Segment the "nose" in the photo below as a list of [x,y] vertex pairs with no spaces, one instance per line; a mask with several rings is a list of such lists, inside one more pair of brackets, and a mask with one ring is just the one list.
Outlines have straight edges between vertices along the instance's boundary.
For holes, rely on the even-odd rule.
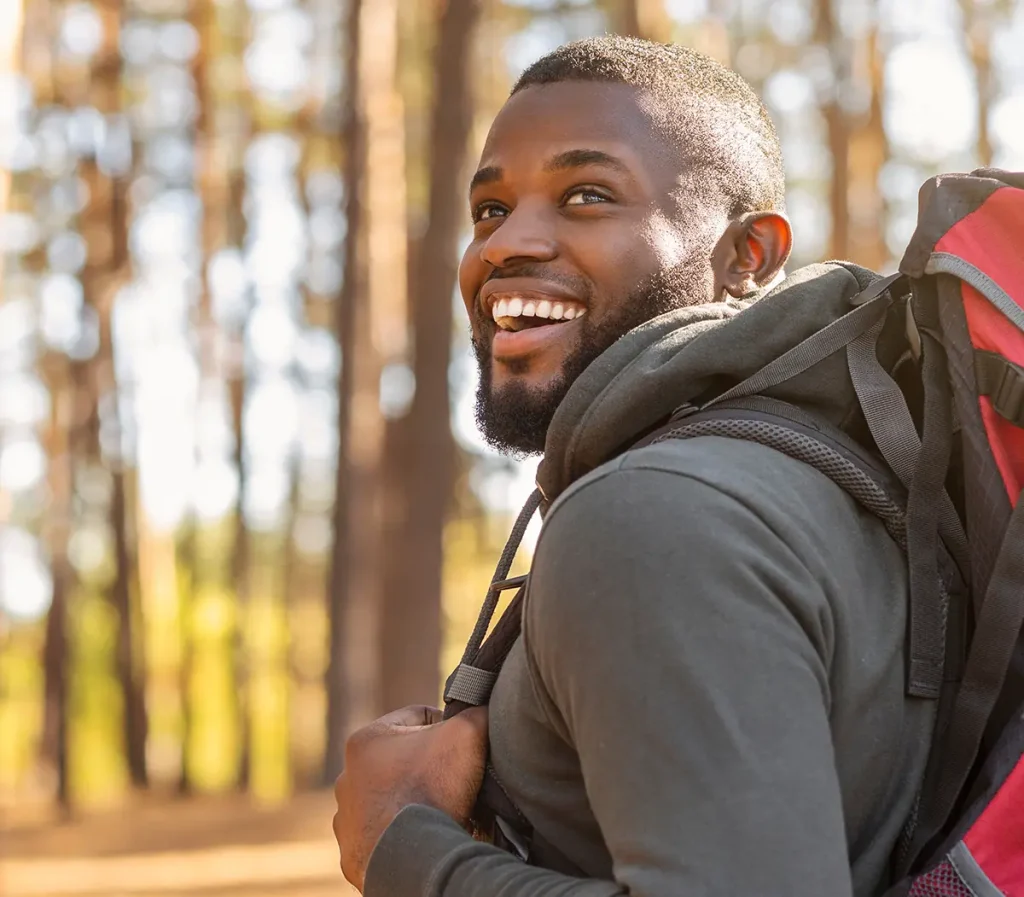
[[487,238],[480,250],[481,259],[494,268],[502,268],[514,263],[526,261],[533,262],[549,261],[557,257],[557,246],[552,223],[541,209],[531,207],[531,203],[521,202]]

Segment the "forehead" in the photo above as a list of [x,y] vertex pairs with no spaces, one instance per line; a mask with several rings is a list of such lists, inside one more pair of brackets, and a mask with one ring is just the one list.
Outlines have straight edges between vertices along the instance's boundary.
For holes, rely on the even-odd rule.
[[664,128],[658,127],[655,100],[645,91],[624,84],[580,81],[569,81],[526,87],[508,99],[491,126],[481,157],[480,166],[496,166],[512,169],[542,164],[547,159],[562,152],[583,147],[607,151],[629,163],[648,169],[652,175],[674,168],[685,154],[669,139]]

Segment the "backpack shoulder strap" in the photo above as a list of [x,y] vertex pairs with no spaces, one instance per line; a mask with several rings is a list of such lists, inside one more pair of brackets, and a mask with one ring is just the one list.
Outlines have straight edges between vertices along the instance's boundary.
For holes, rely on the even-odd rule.
[[837,427],[786,402],[761,396],[750,396],[716,404],[701,411],[686,405],[667,423],[644,438],[635,448],[675,439],[684,439],[702,436],[718,436],[756,442],[811,466],[833,481],[861,505],[881,520],[892,538],[905,550],[906,538],[905,491],[894,475],[867,450]]

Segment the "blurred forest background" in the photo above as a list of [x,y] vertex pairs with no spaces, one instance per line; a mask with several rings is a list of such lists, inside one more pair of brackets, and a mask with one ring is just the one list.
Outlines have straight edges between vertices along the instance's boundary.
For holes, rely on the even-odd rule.
[[783,138],[799,263],[842,256],[879,269],[893,268],[914,225],[917,187],[932,173],[991,164],[1024,169],[1024,1],[993,0],[0,0],[0,807],[17,826],[30,819],[49,825],[109,808],[201,806],[208,795],[235,795],[245,806],[292,803],[335,778],[346,733],[386,709],[439,698],[441,675],[456,663],[512,514],[532,485],[533,464],[502,459],[483,446],[472,421],[476,371],[455,283],[456,264],[470,229],[464,187],[488,126],[520,70],[568,39],[612,31],[689,44],[734,67],[762,93]]

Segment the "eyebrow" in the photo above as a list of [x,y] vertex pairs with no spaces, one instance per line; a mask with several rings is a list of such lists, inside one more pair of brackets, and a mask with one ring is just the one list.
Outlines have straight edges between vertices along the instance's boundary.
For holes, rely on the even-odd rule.
[[493,183],[501,180],[504,175],[503,169],[496,166],[487,166],[476,171],[471,180],[468,193],[472,194],[474,190],[483,185]]
[[629,172],[626,164],[619,159],[603,151],[592,149],[573,149],[559,154],[548,160],[544,167],[545,172],[553,172],[593,165],[603,166],[622,172]]
[[[602,166],[628,174],[628,166],[619,159],[605,152],[594,149],[574,149],[557,154],[545,163],[544,171],[550,173],[593,165]],[[487,166],[478,170],[472,177],[469,188],[470,195],[480,186],[500,181],[504,176],[504,170],[497,166]]]

